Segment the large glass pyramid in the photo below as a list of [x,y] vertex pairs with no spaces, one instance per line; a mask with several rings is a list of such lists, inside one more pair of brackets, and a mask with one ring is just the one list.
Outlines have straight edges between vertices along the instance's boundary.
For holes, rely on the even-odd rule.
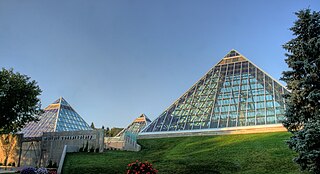
[[67,131],[88,130],[92,130],[89,126],[73,108],[68,104],[64,98],[60,97],[59,99],[54,102],[44,109],[44,113],[39,116],[39,121],[37,122],[32,122],[28,124],[22,129],[21,133],[23,133],[25,138],[26,137],[38,137],[42,136],[43,132],[56,132]]
[[124,129],[116,135],[116,137],[120,137],[124,135],[125,132],[129,132],[134,134],[138,134],[141,130],[149,124],[151,123],[151,120],[144,114],[142,114],[137,118],[129,125],[128,126],[128,127]]
[[152,132],[181,131],[188,131],[204,129],[213,129],[231,127],[236,127],[260,125],[275,124],[280,123],[284,118],[284,113],[285,105],[282,95],[288,91],[278,82],[242,55],[232,49],[226,56],[211,69],[194,85],[178,99],[147,127],[142,131],[143,133]]

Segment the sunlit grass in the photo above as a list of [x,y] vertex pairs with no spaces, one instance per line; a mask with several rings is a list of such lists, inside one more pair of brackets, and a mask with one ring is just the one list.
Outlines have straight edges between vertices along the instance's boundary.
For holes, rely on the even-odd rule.
[[76,153],[68,154],[65,163],[63,171],[65,173],[125,173],[127,164],[136,160],[143,161],[150,161],[160,173],[237,173],[245,174],[268,173],[280,174],[295,173],[300,173],[297,165],[292,162],[292,159],[296,154],[288,148],[284,141],[289,138],[290,134],[283,132],[278,133],[253,134],[241,135],[208,136],[169,138],[142,140],[138,140],[143,149],[139,152],[109,151],[101,154],[91,153]]

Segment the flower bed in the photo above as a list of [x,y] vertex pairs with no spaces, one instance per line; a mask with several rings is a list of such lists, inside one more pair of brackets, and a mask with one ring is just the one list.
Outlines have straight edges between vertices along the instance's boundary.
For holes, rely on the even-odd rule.
[[152,164],[146,161],[147,162],[139,162],[137,159],[136,162],[135,162],[128,164],[127,169],[127,174],[154,174],[158,173],[158,171],[152,167]]

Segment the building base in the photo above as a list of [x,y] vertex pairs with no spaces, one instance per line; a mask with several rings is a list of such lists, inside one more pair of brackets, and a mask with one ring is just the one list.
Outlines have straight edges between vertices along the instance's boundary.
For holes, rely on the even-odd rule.
[[288,130],[281,124],[271,124],[273,125],[268,125],[248,126],[238,127],[226,128],[206,129],[195,130],[181,131],[176,131],[156,132],[147,132],[139,133],[138,139],[144,139],[163,138],[175,137],[196,136],[200,136],[215,135],[219,135],[240,134],[247,134],[256,133],[277,132],[284,132]]

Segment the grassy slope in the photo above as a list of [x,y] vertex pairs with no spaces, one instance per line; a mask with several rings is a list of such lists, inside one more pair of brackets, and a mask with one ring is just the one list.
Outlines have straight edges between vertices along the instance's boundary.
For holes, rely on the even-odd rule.
[[142,151],[138,152],[109,151],[102,154],[88,153],[78,153],[68,154],[64,166],[63,173],[125,173],[127,164],[136,160],[152,162],[159,173],[239,173],[243,174],[272,173],[277,174],[300,173],[297,165],[292,162],[295,153],[288,149],[284,141],[289,138],[290,134],[282,132],[282,133],[253,134],[241,135],[212,136],[196,137],[168,138],[161,139],[139,140],[139,142],[142,146]]

